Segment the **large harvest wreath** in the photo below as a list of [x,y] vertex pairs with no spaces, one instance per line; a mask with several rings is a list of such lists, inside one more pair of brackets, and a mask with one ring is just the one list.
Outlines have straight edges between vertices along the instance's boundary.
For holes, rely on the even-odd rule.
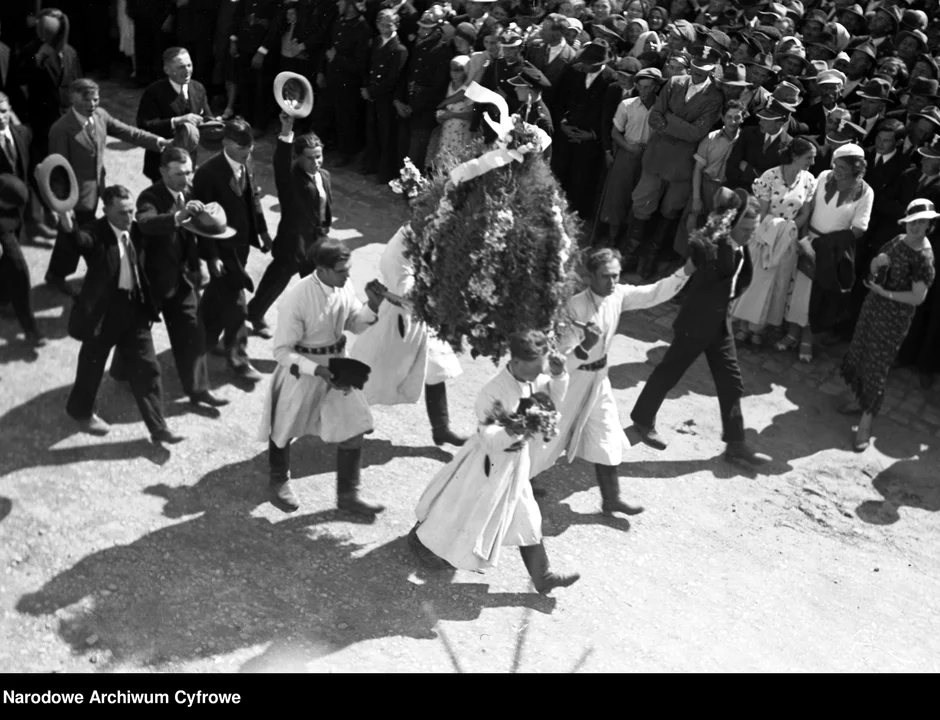
[[[413,216],[407,250],[415,271],[415,284],[411,297],[415,314],[459,353],[468,345],[472,356],[487,356],[497,363],[508,350],[509,338],[516,330],[539,329],[553,334],[573,289],[575,240],[579,228],[557,183],[540,151],[531,151],[534,128],[517,121],[495,151],[477,143],[461,150],[444,167],[410,193]],[[412,165],[403,172],[403,182],[417,173]]]

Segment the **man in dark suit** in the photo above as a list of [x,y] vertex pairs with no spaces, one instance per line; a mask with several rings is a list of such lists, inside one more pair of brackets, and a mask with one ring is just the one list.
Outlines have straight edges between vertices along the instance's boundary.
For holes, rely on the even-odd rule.
[[231,239],[218,241],[205,237],[199,239],[200,254],[208,263],[211,279],[203,294],[200,312],[203,318],[208,346],[215,346],[224,332],[224,347],[229,366],[240,377],[255,382],[261,379],[260,373],[252,367],[247,357],[247,331],[245,325],[247,315],[246,290],[254,291],[254,285],[246,270],[250,247],[254,246],[267,253],[271,244],[252,172],[246,165],[254,147],[252,128],[243,120],[236,119],[226,123],[222,152],[202,165],[196,173],[193,185],[193,198],[205,204],[217,201],[224,209],[229,227],[237,232]]
[[[204,121],[212,118],[205,87],[198,81],[193,80],[193,64],[188,51],[183,48],[169,48],[163,55],[164,67],[167,77],[155,81],[144,90],[139,103],[136,122],[138,127],[166,139],[173,139],[179,127],[186,124],[198,127]],[[160,153],[149,150],[145,152],[143,174],[154,183],[161,180]],[[183,147],[194,157],[195,147]]]
[[41,199],[35,191],[32,176],[33,165],[31,157],[32,134],[28,126],[21,124],[13,124],[13,112],[10,100],[5,93],[0,92],[0,173],[8,173],[16,177],[30,188],[30,197],[24,212],[24,239],[49,232],[48,229],[41,230],[45,217],[46,211]]
[[248,306],[248,319],[256,334],[268,339],[273,335],[264,319],[265,314],[286,288],[294,274],[304,277],[312,273],[316,266],[313,259],[317,242],[327,236],[332,220],[332,202],[330,174],[322,169],[323,151],[321,140],[312,133],[294,139],[292,118],[282,112],[281,117],[282,129],[276,145],[273,162],[276,188],[281,209],[281,217],[273,244],[272,260],[266,269],[255,294]]
[[[893,238],[900,230],[896,220],[903,215],[906,204],[902,191],[901,177],[910,164],[910,160],[899,151],[907,133],[905,126],[899,119],[883,119],[876,129],[873,147],[866,152],[867,168],[864,180],[871,186],[877,200],[873,207],[870,221],[864,244],[868,246],[873,254],[868,259],[874,257],[885,243]],[[863,257],[857,256],[857,267],[867,267]]]
[[191,183],[193,176],[193,162],[187,152],[179,148],[168,148],[161,156],[160,168],[162,179],[143,191],[137,199],[137,221],[143,240],[144,268],[156,311],[161,313],[166,324],[175,364],[182,386],[192,405],[215,408],[227,405],[227,401],[216,398],[210,393],[206,356],[205,331],[198,313],[198,297],[196,288],[200,273],[197,240],[192,234],[181,228],[182,223],[203,210],[203,203],[191,199]]
[[[72,109],[53,124],[49,132],[49,150],[51,154],[59,154],[69,161],[77,179],[79,196],[74,215],[80,227],[95,220],[100,192],[105,186],[106,173],[104,159],[108,136],[114,136],[132,144],[159,152],[171,142],[151,133],[128,125],[114,118],[105,110],[99,107],[99,89],[97,83],[89,79],[78,79],[70,87]],[[65,279],[77,270],[81,249],[60,233],[53,251],[46,276],[46,283],[69,295],[75,295]]]
[[715,219],[731,211],[735,213],[732,232],[715,237],[693,236],[689,243],[690,255],[696,269],[688,286],[688,291],[674,323],[675,337],[666,354],[650,376],[631,413],[635,428],[644,442],[657,449],[665,449],[666,443],[655,430],[656,416],[665,398],[699,356],[704,353],[716,385],[721,413],[726,459],[754,464],[765,464],[770,458],[753,450],[745,441],[745,430],[740,401],[744,392],[728,310],[730,301],[741,294],[750,282],[752,271],[747,245],[753,236],[760,216],[759,204],[743,190],[733,191],[722,187],[716,196],[715,210],[711,217]]
[[367,142],[362,170],[362,174],[376,174],[378,183],[385,184],[396,176],[399,169],[397,117],[394,105],[394,92],[407,62],[408,52],[398,35],[399,18],[392,10],[380,10],[376,22],[380,34],[372,40],[369,74],[365,85],[361,90],[361,95],[366,101],[366,128]]
[[819,136],[826,133],[826,121],[830,112],[839,105],[842,87],[846,80],[845,75],[837,70],[825,70],[818,73],[816,77],[817,91],[820,101],[813,105],[804,104],[797,112],[798,119],[808,125],[810,134]]
[[276,20],[277,3],[273,0],[238,0],[234,13],[230,38],[230,54],[235,60],[235,69],[241,113],[254,129],[256,138],[262,134],[269,120],[270,94],[270,83],[266,82],[273,67],[265,68],[266,53],[260,52],[271,24]]
[[791,137],[786,129],[791,113],[778,101],[772,100],[767,106],[759,111],[759,127],[743,128],[730,152],[726,167],[725,185],[733,189],[741,188],[748,192],[754,181],[766,171],[781,164],[780,155],[782,148],[789,144]]
[[207,28],[214,28],[223,0],[185,0],[185,2],[170,2],[167,11],[173,22],[176,44],[190,49],[193,63],[193,74],[203,79],[210,85],[213,69],[213,50],[212,43],[207,41]]
[[30,194],[26,183],[10,173],[1,173],[0,178],[0,304],[10,302],[23,331],[27,342],[34,347],[44,346],[46,341],[38,329],[31,301],[31,286],[29,268],[19,243],[24,231],[23,215],[28,206]]
[[123,186],[111,186],[102,191],[105,216],[84,229],[78,228],[71,213],[61,218],[64,230],[73,236],[75,242],[85,247],[89,265],[87,280],[71,311],[68,324],[69,335],[81,343],[75,381],[66,405],[67,413],[87,432],[104,436],[111,428],[94,412],[96,398],[108,356],[115,347],[127,369],[131,388],[143,419],[155,443],[176,443],[184,439],[169,431],[163,412],[163,391],[159,365],[154,350],[151,327],[158,319],[142,259],[143,243],[139,227],[134,221],[135,209],[131,192]]
[[525,56],[527,61],[542,73],[549,82],[549,86],[543,92],[543,100],[551,109],[554,99],[554,90],[566,66],[572,62],[576,54],[575,50],[565,40],[564,33],[570,26],[566,17],[558,13],[550,13],[543,21],[538,37],[527,46]]

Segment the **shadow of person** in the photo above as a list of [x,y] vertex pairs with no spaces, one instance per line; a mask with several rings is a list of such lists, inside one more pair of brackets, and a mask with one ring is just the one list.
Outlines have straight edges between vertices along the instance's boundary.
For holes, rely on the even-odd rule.
[[12,500],[9,498],[0,496],[0,522],[2,522],[11,512],[13,504]]
[[873,480],[873,486],[884,498],[879,501],[871,500],[861,503],[856,510],[857,517],[868,523],[878,525],[888,525],[896,523],[901,519],[899,511],[903,506],[935,512],[940,511],[940,483],[935,472],[925,470],[930,467],[937,468],[938,457],[934,455],[900,461],[880,472]]
[[[107,442],[92,442],[72,447],[54,447],[80,432],[66,413],[65,408],[71,386],[61,386],[32,397],[29,401],[13,408],[0,417],[0,436],[3,440],[4,453],[0,453],[0,477],[25,468],[61,466],[79,462],[109,461],[143,457],[157,465],[162,465],[171,457],[167,449],[149,442],[145,436],[135,440]],[[128,422],[139,420],[139,413],[128,391],[126,400],[112,399],[98,405],[107,405],[106,419],[116,422],[120,420]],[[125,409],[111,413],[112,406],[126,405]],[[111,393],[120,393],[120,388],[112,387]]]
[[[625,532],[629,531],[631,527],[630,522],[622,515],[606,516],[600,512],[601,499],[594,475],[594,466],[579,459],[570,464],[562,457],[555,465],[538,475],[532,485],[545,491],[545,496],[537,499],[542,515],[542,532],[545,537],[557,537],[573,526],[584,525],[603,525]],[[589,513],[576,512],[564,501],[576,493],[593,490],[596,494],[596,511]]]
[[244,666],[258,672],[284,656],[307,662],[362,641],[399,636],[427,639],[435,637],[435,621],[425,610],[429,602],[437,618],[458,621],[474,621],[484,608],[525,606],[548,613],[554,603],[534,593],[489,593],[486,585],[434,582],[417,585],[408,581],[415,568],[402,537],[366,551],[363,546],[334,535],[321,526],[330,514],[317,512],[274,523],[252,513],[259,506],[258,471],[265,463],[263,455],[213,470],[191,487],[150,486],[145,493],[165,499],[164,515],[176,521],[131,543],[94,552],[17,601],[16,611],[33,616],[50,616],[59,611],[58,633],[78,655],[89,651],[88,637],[96,635],[95,647],[110,653],[104,664],[160,665],[170,660],[192,660],[209,655],[256,649],[260,644],[274,644]]

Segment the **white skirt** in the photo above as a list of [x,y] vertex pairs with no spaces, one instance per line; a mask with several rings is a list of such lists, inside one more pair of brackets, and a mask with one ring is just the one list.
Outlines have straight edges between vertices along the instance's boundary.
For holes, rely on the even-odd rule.
[[420,524],[416,533],[423,545],[458,569],[479,571],[497,566],[501,547],[537,545],[542,539],[540,510],[534,498],[529,480],[530,463],[528,445],[513,453],[506,450],[516,440],[497,426],[487,426],[471,438],[449,464],[440,470],[423,493],[416,509],[416,515]]

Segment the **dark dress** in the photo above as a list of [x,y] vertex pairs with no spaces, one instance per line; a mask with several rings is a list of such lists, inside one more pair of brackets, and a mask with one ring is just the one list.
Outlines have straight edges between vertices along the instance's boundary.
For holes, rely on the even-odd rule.
[[[848,352],[843,360],[840,373],[850,387],[865,412],[877,415],[883,402],[888,374],[909,328],[916,309],[913,305],[893,301],[871,292],[866,297]],[[890,292],[909,292],[916,281],[931,285],[935,275],[935,264],[932,250],[928,247],[923,250],[912,250],[899,235],[888,243],[883,251],[891,262],[883,287]]]

